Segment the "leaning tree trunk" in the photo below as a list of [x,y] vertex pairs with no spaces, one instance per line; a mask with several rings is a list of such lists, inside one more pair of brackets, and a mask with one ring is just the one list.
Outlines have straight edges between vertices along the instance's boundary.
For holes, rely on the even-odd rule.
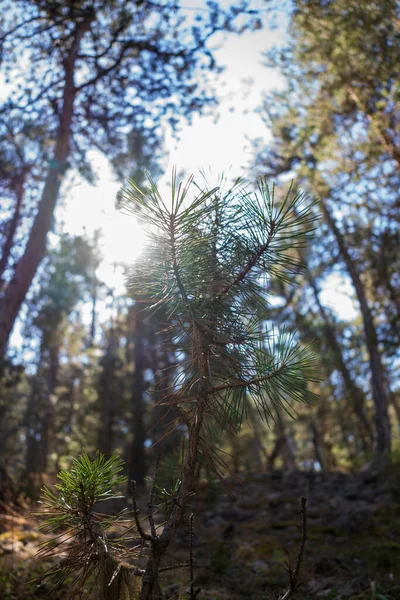
[[335,329],[330,321],[325,309],[320,300],[318,290],[315,282],[308,270],[306,275],[313,292],[314,296],[319,312],[324,323],[325,336],[328,344],[332,351],[335,364],[342,377],[346,389],[350,397],[354,414],[358,418],[360,426],[361,438],[364,452],[367,452],[374,439],[373,432],[365,410],[364,394],[354,381],[343,357],[341,348],[336,336]]
[[4,295],[0,300],[0,361],[4,357],[14,324],[38,267],[45,254],[46,246],[46,237],[51,227],[53,215],[63,177],[68,167],[67,161],[69,157],[72,121],[76,91],[74,80],[74,72],[82,38],[85,33],[89,28],[93,16],[76,25],[73,42],[64,61],[65,77],[62,105],[53,159],[52,159],[44,186],[36,217],[34,221],[24,253],[16,266],[13,277],[5,290]]
[[344,238],[328,208],[324,202],[320,202],[323,214],[328,225],[335,237],[338,245],[341,256],[346,266],[356,292],[360,307],[364,328],[366,344],[369,356],[369,361],[371,373],[372,391],[375,413],[376,441],[376,451],[379,455],[390,451],[391,447],[391,433],[389,416],[388,411],[388,399],[385,384],[384,370],[378,346],[378,339],[373,317],[367,299],[364,287],[355,264],[349,252]]
[[12,217],[8,224],[6,237],[2,249],[2,253],[0,259],[0,290],[2,289],[4,281],[4,272],[6,271],[9,261],[14,242],[16,231],[21,218],[21,212],[24,194],[24,186],[25,172],[23,171],[19,176],[19,180],[15,187],[16,198],[16,202],[13,216]]

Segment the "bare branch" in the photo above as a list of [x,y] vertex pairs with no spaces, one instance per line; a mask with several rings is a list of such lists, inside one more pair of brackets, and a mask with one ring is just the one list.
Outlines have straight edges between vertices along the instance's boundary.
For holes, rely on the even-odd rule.
[[250,270],[254,268],[260,259],[268,250],[273,238],[275,231],[274,224],[272,221],[267,241],[261,246],[255,254],[251,257],[246,265],[242,269],[238,274],[235,279],[224,288],[220,294],[218,294],[217,298],[224,296],[230,292],[230,290],[240,284],[246,277],[250,271]]
[[126,28],[129,23],[123,21],[116,30],[109,43],[107,47],[103,51],[98,54],[92,54],[80,53],[79,56],[80,59],[94,59],[96,62],[102,58],[107,55],[112,48],[114,44],[118,41],[118,37],[122,31]]
[[157,535],[154,519],[153,508],[153,504],[155,485],[156,478],[160,460],[160,454],[158,454],[156,461],[155,469],[153,474],[151,486],[148,498],[148,519],[150,526],[152,537],[156,539]]
[[174,570],[182,568],[187,568],[189,565],[189,563],[179,563],[177,564],[176,564],[160,568],[158,572],[160,573],[163,572]]
[[280,375],[284,370],[288,366],[283,362],[282,365],[277,369],[265,376],[248,380],[240,380],[220,385],[211,389],[207,394],[211,394],[219,392],[240,387],[247,388],[253,385],[259,384],[274,378]]
[[287,600],[293,596],[297,590],[299,585],[299,576],[300,568],[302,563],[305,545],[307,537],[307,516],[306,512],[307,498],[302,496],[301,501],[301,522],[302,520],[301,529],[302,527],[301,535],[301,539],[297,556],[296,563],[294,570],[293,570],[289,560],[288,561],[287,569],[289,574],[290,582],[289,588],[286,592],[279,600]]
[[143,528],[139,519],[138,513],[137,500],[137,496],[136,483],[133,479],[131,482],[131,487],[132,499],[134,518],[137,530],[142,539],[151,542],[153,541],[153,536],[146,533]]
[[76,88],[78,92],[87,87],[96,83],[101,79],[115,70],[120,64],[129,50],[137,50],[138,54],[143,51],[146,50],[151,53],[156,54],[162,61],[169,62],[171,58],[183,56],[187,57],[187,51],[183,50],[176,52],[163,52],[153,43],[146,41],[135,41],[129,40],[124,43],[118,56],[115,60],[113,64],[106,68],[100,68],[95,76],[90,79]]
[[190,600],[196,600],[197,597],[200,591],[200,587],[195,591],[194,582],[194,563],[193,552],[194,530],[194,515],[192,512],[189,518],[189,560],[190,582],[190,590],[189,594]]
[[6,32],[2,35],[0,37],[0,43],[5,41],[8,36],[13,35],[16,31],[24,26],[39,20],[43,20],[43,16],[37,15],[39,16],[33,17],[31,18],[18,24],[13,28]]

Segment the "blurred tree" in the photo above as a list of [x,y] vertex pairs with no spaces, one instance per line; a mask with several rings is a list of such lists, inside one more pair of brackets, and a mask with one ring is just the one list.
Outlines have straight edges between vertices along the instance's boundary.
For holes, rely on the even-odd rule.
[[[267,151],[258,143],[257,170],[270,176],[296,176],[304,187],[321,198],[320,205],[326,223],[315,243],[314,263],[320,262],[323,279],[338,260],[350,276],[361,312],[365,345],[367,350],[374,414],[376,452],[383,453],[391,449],[391,432],[388,409],[390,397],[389,386],[396,376],[389,357],[398,356],[399,336],[398,300],[400,291],[398,246],[400,230],[399,226],[400,104],[400,56],[398,50],[400,42],[400,7],[396,0],[355,2],[351,1],[295,0],[290,25],[290,41],[284,49],[270,52],[267,64],[279,67],[287,82],[286,89],[269,95],[263,106],[266,121],[272,126],[274,139]],[[314,289],[314,299],[325,322],[325,333],[361,421],[367,435],[367,423],[361,413],[361,398],[346,372],[345,363],[340,357],[331,326],[327,330],[327,323]]]
[[25,402],[29,389],[29,383],[23,366],[14,364],[10,361],[5,361],[4,365],[3,376],[0,380],[0,506],[2,511],[7,512],[7,504],[13,504],[17,499],[18,487],[15,480],[12,476],[22,467],[23,455],[23,437],[21,433]]
[[[210,0],[206,10],[185,15],[184,8],[173,0],[162,2],[146,0],[128,3],[123,0],[72,0],[68,2],[49,0],[3,0],[0,24],[0,60],[7,96],[0,104],[0,155],[7,157],[6,167],[12,165],[10,172],[0,174],[9,176],[17,198],[14,214],[3,237],[3,263],[7,264],[20,209],[18,198],[24,188],[33,190],[34,211],[29,236],[19,258],[12,270],[0,301],[0,358],[4,356],[11,330],[39,264],[45,255],[46,237],[51,227],[54,210],[67,169],[74,168],[89,180],[94,178],[87,152],[92,149],[101,150],[118,168],[124,155],[134,152],[155,156],[166,124],[176,128],[180,119],[214,102],[213,94],[202,85],[202,75],[217,68],[207,42],[216,31],[234,31],[237,17],[246,12],[247,0],[225,10]],[[17,153],[19,167],[13,166],[13,158]],[[243,18],[237,26],[243,28]]]
[[114,433],[115,421],[118,415],[118,408],[124,395],[123,374],[123,363],[120,356],[120,341],[121,333],[120,329],[116,323],[112,323],[104,332],[105,338],[105,349],[104,354],[100,360],[101,372],[98,388],[100,407],[100,436],[98,445],[101,452],[107,456],[111,456],[114,450]]
[[[130,480],[135,480],[140,487],[144,484],[146,469],[145,444],[147,433],[147,429],[144,422],[146,408],[144,394],[146,386],[144,374],[146,366],[146,357],[148,359],[148,351],[146,354],[147,323],[143,317],[143,311],[146,307],[145,302],[136,297],[135,305],[131,309],[128,318],[130,334],[131,340],[133,336],[134,376],[134,380],[132,388],[132,414],[133,418],[131,424],[133,439],[130,450],[129,469],[129,474]],[[147,361],[147,366],[150,366]]]
[[55,438],[54,424],[55,420],[55,407],[58,399],[57,390],[59,379],[60,360],[69,317],[78,302],[84,295],[85,288],[89,293],[92,263],[98,259],[93,256],[91,247],[84,239],[62,236],[59,248],[51,252],[42,284],[31,304],[32,313],[31,318],[32,327],[38,331],[40,337],[37,368],[36,374],[32,378],[32,392],[28,401],[25,418],[26,432],[26,474],[47,472],[51,444],[50,440]]

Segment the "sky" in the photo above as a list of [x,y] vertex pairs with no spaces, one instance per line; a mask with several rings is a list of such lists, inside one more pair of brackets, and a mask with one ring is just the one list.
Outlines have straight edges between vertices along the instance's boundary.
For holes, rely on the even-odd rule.
[[[244,175],[253,158],[251,141],[262,136],[267,143],[270,139],[270,134],[257,110],[266,91],[279,87],[283,83],[278,73],[265,67],[263,63],[263,53],[274,45],[282,43],[286,25],[285,14],[281,13],[277,28],[271,31],[268,27],[268,14],[264,13],[265,27],[261,30],[246,32],[241,35],[223,34],[212,43],[220,47],[215,52],[217,62],[226,68],[219,78],[217,90],[219,105],[214,115],[194,115],[191,125],[182,124],[178,141],[166,131],[166,148],[168,153],[163,165],[164,174],[159,182],[160,188],[167,193],[173,167],[180,171],[197,174],[200,169],[211,170],[216,176],[222,172],[235,178],[240,175]],[[100,249],[104,257],[96,275],[118,294],[124,294],[125,283],[122,269],[115,265],[122,262],[130,264],[138,257],[145,240],[144,234],[133,217],[117,212],[115,208],[115,197],[123,182],[116,180],[105,157],[93,152],[92,159],[98,173],[98,180],[95,186],[82,181],[70,183],[63,202],[57,210],[56,219],[62,230],[74,235],[86,234],[92,238],[96,229],[101,229]],[[351,284],[336,274],[326,282],[321,295],[323,302],[335,310],[342,319],[353,319],[358,312],[351,298]],[[264,4],[261,0],[254,0],[257,9]],[[193,0],[185,0],[189,6]]]
[[[262,53],[281,40],[283,27],[271,33],[267,28],[239,35],[225,34],[216,41],[221,46],[215,53],[218,64],[225,66],[218,83],[218,95],[219,105],[214,115],[194,115],[191,125],[182,123],[179,140],[174,139],[170,133],[166,132],[166,149],[168,153],[163,165],[164,174],[159,182],[160,188],[167,190],[167,184],[170,180],[173,167],[188,174],[211,168],[213,173],[231,173],[233,178],[245,174],[246,167],[252,158],[251,140],[263,134],[268,141],[269,133],[256,110],[261,103],[263,92],[279,85],[279,75],[263,65]],[[99,176],[95,187],[83,181],[70,183],[62,204],[57,210],[56,218],[64,231],[75,235],[86,234],[92,237],[95,230],[100,228],[102,232],[101,247],[105,258],[99,270],[99,276],[112,286],[123,286],[118,274],[113,274],[114,264],[123,261],[130,262],[137,257],[144,242],[144,236],[133,217],[118,213],[114,206],[116,194],[123,182],[116,180],[104,156],[93,152],[92,157]]]

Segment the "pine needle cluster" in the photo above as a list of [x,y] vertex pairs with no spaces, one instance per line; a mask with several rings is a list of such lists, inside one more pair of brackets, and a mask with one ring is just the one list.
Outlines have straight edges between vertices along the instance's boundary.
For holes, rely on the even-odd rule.
[[[274,417],[273,406],[278,405],[290,413],[294,402],[312,402],[316,399],[307,384],[316,379],[316,362],[309,348],[300,348],[295,334],[269,326],[269,283],[272,277],[291,282],[302,267],[297,250],[306,244],[315,227],[316,218],[313,204],[303,193],[294,193],[291,187],[281,200],[276,198],[275,189],[270,190],[263,179],[254,191],[240,179],[225,192],[219,187],[200,191],[191,178],[184,184],[178,184],[174,173],[171,190],[171,201],[167,204],[150,175],[144,189],[139,189],[132,180],[119,199],[126,209],[136,212],[148,228],[149,243],[131,277],[131,290],[134,296],[145,297],[151,304],[149,312],[166,304],[168,319],[164,330],[179,348],[183,359],[174,381],[162,400],[180,412],[180,421],[187,426],[198,418],[199,406],[205,400],[203,435],[207,424],[238,433],[246,413],[246,397],[251,396],[261,417],[268,420]],[[190,192],[197,192],[190,200]]]
[[113,516],[102,514],[96,511],[98,503],[123,497],[113,490],[127,480],[121,473],[124,462],[116,455],[106,460],[103,454],[97,452],[93,462],[85,451],[77,458],[73,458],[71,469],[62,469],[58,476],[60,482],[55,486],[57,491],[53,492],[47,487],[43,488],[41,498],[42,510],[40,514],[43,522],[39,529],[53,536],[43,543],[38,554],[44,558],[60,555],[61,561],[45,573],[45,578],[54,588],[69,582],[71,598],[80,594],[85,584],[91,577],[94,583],[108,573],[108,584],[116,571],[121,569],[121,560],[125,552],[127,540],[118,535],[108,540],[107,531],[117,523],[126,518],[125,510]]

